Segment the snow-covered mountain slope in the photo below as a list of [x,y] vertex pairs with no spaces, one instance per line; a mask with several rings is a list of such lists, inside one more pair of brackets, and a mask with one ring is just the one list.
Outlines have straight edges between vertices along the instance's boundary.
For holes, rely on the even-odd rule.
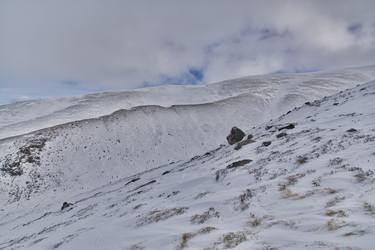
[[[373,249],[375,230],[375,178],[374,174],[375,152],[375,80],[363,85],[314,102],[310,102],[276,119],[253,127],[242,126],[253,139],[241,141],[241,147],[224,145],[184,162],[180,161],[110,182],[103,172],[106,184],[91,190],[48,190],[27,200],[23,199],[10,203],[3,201],[0,211],[0,249],[213,249]],[[71,135],[79,138],[81,133],[95,128],[95,123],[113,124],[105,120],[134,114],[120,112],[112,116],[92,121],[90,127],[83,128],[74,123],[69,125],[73,130],[65,141],[59,127],[48,130],[54,140],[44,143],[45,130],[29,137],[31,146],[20,150],[33,162],[43,159],[49,148],[65,145],[69,148],[77,143]],[[109,157],[115,154],[106,151],[100,156]],[[152,107],[147,107],[148,114],[153,116]],[[64,201],[71,203],[61,210]],[[68,182],[74,185],[74,180],[63,179]],[[198,142],[206,142],[204,136]],[[143,120],[147,117],[137,113]],[[114,168],[108,165],[108,172]]]
[[[375,67],[362,68],[323,73],[286,74],[252,77],[202,86],[169,86],[128,92],[96,94],[78,98],[33,101],[3,106],[4,111],[0,114],[2,125],[0,136],[7,137],[0,140],[0,161],[3,169],[13,169],[11,174],[5,174],[0,180],[1,197],[5,200],[10,192],[12,199],[27,198],[46,189],[90,189],[111,181],[162,165],[185,160],[212,149],[225,142],[225,137],[232,126],[249,127],[279,115],[309,100],[313,100],[365,81],[375,76]],[[23,135],[8,137],[19,133]],[[34,131],[28,134],[23,133]]]
[[375,79],[375,66],[369,66],[336,71],[298,74],[275,74],[271,75],[246,77],[212,84],[195,86],[165,86],[120,92],[112,92],[93,94],[80,97],[26,101],[0,106],[0,139],[23,134],[33,131],[65,123],[86,119],[96,118],[110,114],[118,110],[124,109],[128,110],[134,107],[143,106],[154,106],[169,107],[173,105],[180,105],[203,104],[215,102],[233,97],[246,95],[250,99],[259,99],[266,104],[261,108],[262,114],[264,110],[271,111],[269,115],[261,116],[257,115],[258,122],[273,115],[277,116],[291,108],[308,100],[333,94],[340,90],[353,87],[358,84],[364,83]]

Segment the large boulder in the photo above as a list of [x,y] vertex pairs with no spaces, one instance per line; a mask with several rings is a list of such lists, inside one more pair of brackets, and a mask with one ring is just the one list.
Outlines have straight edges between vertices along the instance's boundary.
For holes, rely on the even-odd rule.
[[226,138],[229,144],[232,145],[240,141],[245,137],[245,133],[240,129],[236,127],[233,127],[231,130],[230,134]]

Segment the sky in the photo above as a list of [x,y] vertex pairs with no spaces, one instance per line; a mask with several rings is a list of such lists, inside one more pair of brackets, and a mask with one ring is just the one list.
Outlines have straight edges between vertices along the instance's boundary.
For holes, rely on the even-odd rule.
[[247,0],[151,0],[147,1],[139,0],[0,0],[0,104],[33,98],[77,95],[101,91],[131,89],[164,84],[202,84],[245,76],[282,72],[298,72],[334,69],[375,64],[375,0],[316,0],[312,1],[262,0],[257,1]]

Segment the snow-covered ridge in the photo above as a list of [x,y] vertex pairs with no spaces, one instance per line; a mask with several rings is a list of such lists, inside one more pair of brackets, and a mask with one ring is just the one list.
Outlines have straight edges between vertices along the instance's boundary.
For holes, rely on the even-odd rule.
[[[375,230],[374,218],[375,214],[375,80],[368,83],[316,101],[312,101],[276,119],[262,124],[240,126],[254,140],[241,146],[216,145],[216,149],[206,153],[202,152],[188,161],[180,161],[112,181],[103,174],[106,183],[91,190],[77,189],[60,189],[46,191],[41,195],[11,203],[4,202],[0,214],[0,248],[7,249],[202,249],[372,249]],[[29,140],[35,161],[38,154],[42,163],[50,147],[61,151],[58,145],[83,146],[73,139],[103,123],[106,132],[116,129],[120,135],[123,128],[119,125],[112,128],[113,124],[123,116],[135,115],[140,119],[163,114],[172,120],[170,109],[190,108],[182,106],[171,108],[149,107],[133,112],[118,112],[105,118],[93,120],[87,123],[89,127],[81,127],[82,123],[70,123],[71,131],[65,129],[49,131],[53,140],[43,141],[48,130],[17,139],[19,144]],[[103,156],[112,157],[116,152],[103,152]],[[66,178],[67,185],[75,185],[75,180]],[[112,171],[115,165],[107,165],[107,171]],[[189,111],[180,112],[174,111],[178,116]],[[58,160],[60,156],[56,155],[50,159]],[[64,200],[68,202],[61,211]],[[66,162],[66,168],[74,162]],[[77,165],[68,170],[74,172]],[[212,110],[204,110],[205,115]],[[200,143],[208,138],[200,138]],[[145,140],[148,135],[139,137]]]
[[[55,99],[45,99],[19,102],[0,106],[0,138],[10,137],[65,123],[108,115],[120,109],[129,109],[139,106],[155,105],[165,107],[176,105],[184,105],[210,103],[241,95],[248,94],[250,98],[254,95],[262,98],[270,104],[266,108],[274,113],[267,118],[279,115],[294,105],[313,98],[317,99],[344,89],[375,79],[375,66],[328,72],[324,72],[297,74],[280,74],[246,77],[212,84],[195,86],[164,86],[120,92],[108,92],[88,95],[80,97],[75,97]],[[285,99],[285,103],[279,103],[279,99]]]

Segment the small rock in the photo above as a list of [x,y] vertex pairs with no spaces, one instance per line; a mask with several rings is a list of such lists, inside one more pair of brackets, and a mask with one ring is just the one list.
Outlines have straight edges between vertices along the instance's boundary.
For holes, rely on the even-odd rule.
[[64,202],[61,208],[61,211],[65,210],[67,208],[72,206],[73,204],[72,203]]
[[304,156],[298,156],[296,162],[299,164],[303,164],[307,162],[308,161],[308,157]]
[[359,131],[353,128],[350,129],[349,128],[346,132],[352,133],[357,132]]
[[291,123],[291,124],[288,125],[280,128],[278,130],[280,131],[284,129],[294,129],[295,127],[295,125]]
[[169,174],[171,172],[168,170],[166,171],[165,171],[161,174],[164,175]]
[[264,142],[263,142],[261,146],[265,147],[269,147],[267,146],[271,145],[272,142],[270,141],[266,141]]
[[234,162],[226,167],[226,169],[229,169],[238,167],[243,166],[253,161],[249,159],[245,159],[243,160],[242,160]]
[[277,138],[281,138],[287,136],[287,133],[283,132],[281,133],[276,135]]
[[130,185],[128,184],[133,183],[141,179],[138,177],[133,179],[132,179],[125,184],[125,186]]
[[270,125],[267,125],[265,128],[265,130],[269,130],[274,126]]
[[242,148],[242,146],[244,146],[248,144],[253,143],[256,141],[252,140],[252,135],[249,135],[246,140],[238,142],[234,148],[236,150],[238,150]]
[[240,141],[245,137],[245,133],[240,129],[236,127],[233,127],[231,130],[230,134],[226,138],[229,144],[232,145]]

